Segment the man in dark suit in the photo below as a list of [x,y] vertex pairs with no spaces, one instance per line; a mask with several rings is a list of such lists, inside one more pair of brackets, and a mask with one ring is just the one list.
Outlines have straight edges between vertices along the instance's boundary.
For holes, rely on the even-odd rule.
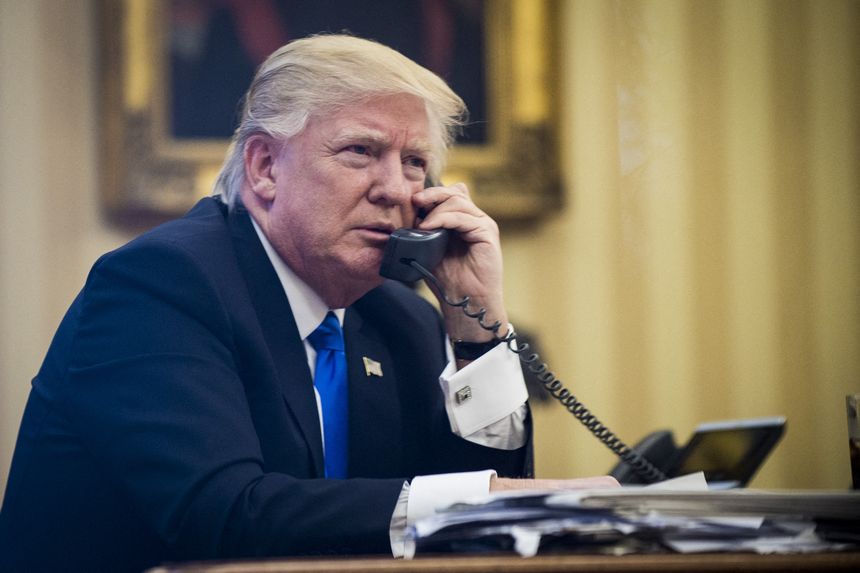
[[[201,200],[185,217],[161,226],[98,260],[58,330],[27,403],[0,520],[0,569],[7,571],[64,570],[107,571],[139,570],[163,561],[320,553],[399,553],[406,524],[441,505],[491,488],[547,486],[545,482],[503,479],[528,477],[529,424],[523,383],[516,357],[460,309],[443,307],[443,317],[406,287],[378,277],[383,248],[394,228],[449,228],[456,234],[436,274],[451,297],[469,293],[490,318],[508,326],[501,293],[501,252],[496,224],[473,204],[464,185],[424,187],[425,180],[436,180],[463,105],[441,80],[394,51],[350,36],[325,36],[293,42],[277,52],[258,70],[214,197]],[[344,341],[340,394],[329,394],[324,378],[338,379],[321,360],[330,351],[313,340],[322,323]]]

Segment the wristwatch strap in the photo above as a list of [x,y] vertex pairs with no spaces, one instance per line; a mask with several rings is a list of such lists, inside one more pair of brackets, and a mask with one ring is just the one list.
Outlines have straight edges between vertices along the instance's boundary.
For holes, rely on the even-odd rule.
[[495,338],[484,342],[476,342],[460,340],[453,340],[454,355],[457,359],[466,360],[474,360],[486,353],[502,342],[502,338]]

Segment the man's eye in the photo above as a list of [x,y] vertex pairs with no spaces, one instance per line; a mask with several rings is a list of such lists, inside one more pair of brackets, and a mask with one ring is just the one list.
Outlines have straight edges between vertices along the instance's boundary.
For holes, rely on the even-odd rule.
[[423,158],[417,157],[409,157],[403,162],[412,167],[416,167],[422,169],[426,169],[427,162]]
[[370,151],[369,147],[364,145],[350,145],[345,148],[345,150],[355,154],[364,155],[369,155]]

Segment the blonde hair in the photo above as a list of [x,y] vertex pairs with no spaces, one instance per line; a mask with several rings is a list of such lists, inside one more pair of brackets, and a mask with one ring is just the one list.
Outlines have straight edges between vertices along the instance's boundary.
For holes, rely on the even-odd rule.
[[344,106],[373,96],[405,93],[415,95],[425,102],[431,133],[431,156],[428,168],[428,176],[436,181],[444,167],[447,152],[466,117],[466,105],[441,78],[393,49],[376,42],[347,35],[340,34],[312,36],[288,43],[269,56],[259,68],[245,97],[241,121],[232,138],[230,146],[212,192],[230,206],[235,204],[244,180],[244,145],[251,135],[262,133],[285,140],[301,132],[311,117],[332,112]]

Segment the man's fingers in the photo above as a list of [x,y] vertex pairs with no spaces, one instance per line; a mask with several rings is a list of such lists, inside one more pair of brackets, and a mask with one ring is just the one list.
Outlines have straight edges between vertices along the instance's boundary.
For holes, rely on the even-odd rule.
[[594,477],[567,479],[517,479],[493,477],[490,482],[490,491],[519,490],[529,489],[538,490],[572,490],[620,487],[619,483],[613,476],[596,476]]
[[463,200],[458,204],[474,206],[467,187],[462,183],[458,183],[453,185],[444,187],[433,187],[424,189],[416,193],[413,197],[413,201],[416,207],[423,208],[428,210],[454,199]]

